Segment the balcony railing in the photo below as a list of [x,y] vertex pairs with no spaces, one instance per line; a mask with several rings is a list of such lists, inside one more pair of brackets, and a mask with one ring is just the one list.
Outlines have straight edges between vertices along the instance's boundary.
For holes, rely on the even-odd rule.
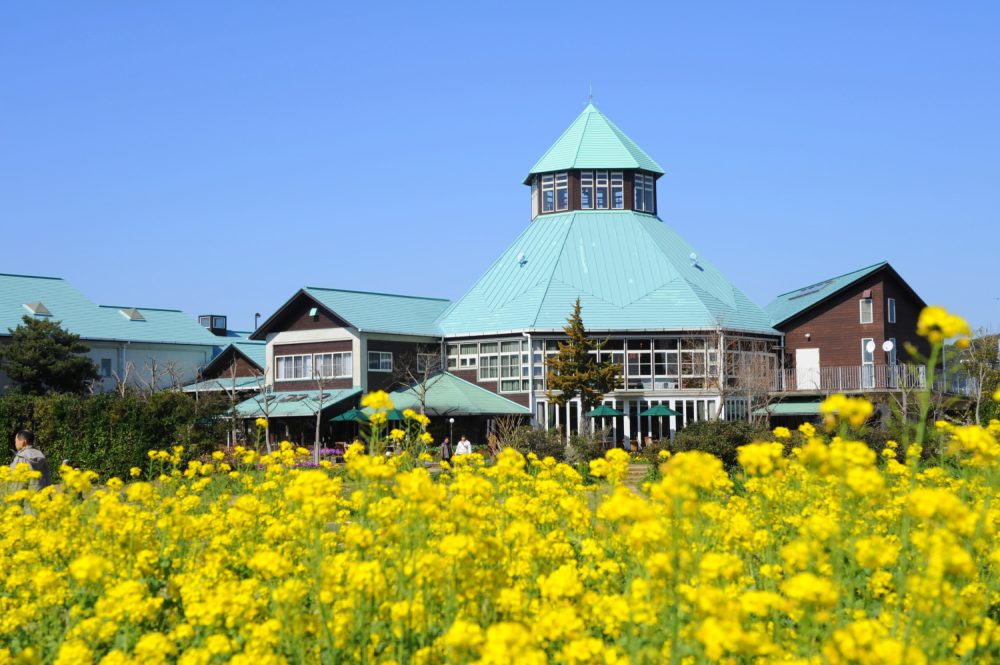
[[[927,385],[927,367],[920,365],[866,365],[860,366],[826,367],[807,369],[787,369],[776,372],[774,390],[780,392],[812,391],[821,393],[914,390],[924,389]],[[935,381],[935,390],[952,394],[971,395],[975,390],[975,382],[971,378],[957,376]]]

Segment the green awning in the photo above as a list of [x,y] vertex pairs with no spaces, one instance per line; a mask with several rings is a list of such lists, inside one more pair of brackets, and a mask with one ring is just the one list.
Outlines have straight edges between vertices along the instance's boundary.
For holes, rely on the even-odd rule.
[[819,415],[820,402],[785,402],[770,405],[766,407],[755,409],[754,415],[759,416],[765,415],[776,416],[815,416]]
[[422,395],[427,416],[470,416],[531,415],[529,409],[506,398],[460,378],[448,372],[442,372],[428,378],[424,383],[394,391],[389,395],[397,410],[403,410],[409,408],[419,412]]
[[[237,405],[237,410],[241,417],[246,418],[268,417],[272,418],[295,417],[311,417],[315,416],[320,407],[319,391],[298,391],[294,392],[274,392],[254,396]],[[360,388],[323,391],[322,408],[326,409],[355,396],[361,392]],[[263,400],[267,400],[266,408]]]
[[353,408],[345,412],[329,419],[332,421],[343,422],[369,422],[369,417],[365,412],[359,409]]

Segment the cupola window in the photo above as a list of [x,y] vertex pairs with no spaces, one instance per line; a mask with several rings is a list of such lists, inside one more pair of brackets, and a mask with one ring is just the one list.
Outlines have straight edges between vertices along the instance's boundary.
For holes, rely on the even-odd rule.
[[597,171],[596,182],[597,180],[596,193],[596,208],[601,209],[608,209],[608,171]]
[[569,210],[568,173],[560,173],[556,175],[556,202],[557,210]]
[[542,176],[542,184],[541,188],[542,192],[542,212],[550,212],[554,211],[554,185],[555,178],[552,174]]
[[594,171],[582,171],[580,175],[581,189],[581,209],[592,209],[594,205]]
[[620,171],[612,171],[611,176],[612,208],[616,209],[624,209],[624,192],[623,173]]
[[653,213],[655,210],[654,194],[655,190],[654,178],[648,175],[636,174],[635,179],[635,210]]

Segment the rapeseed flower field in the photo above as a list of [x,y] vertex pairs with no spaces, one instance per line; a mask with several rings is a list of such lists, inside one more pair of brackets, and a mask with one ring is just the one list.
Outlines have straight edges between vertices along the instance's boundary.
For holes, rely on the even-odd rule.
[[[151,453],[150,468],[127,482],[63,468],[61,486],[37,491],[20,488],[32,473],[27,466],[1,472],[5,487],[0,533],[0,663],[123,664],[420,663],[920,663],[1000,661],[1000,443],[1000,426],[933,425],[946,443],[942,455],[923,462],[920,444],[889,444],[880,456],[853,435],[872,409],[864,400],[837,396],[824,404],[825,433],[809,425],[739,449],[739,470],[728,474],[718,459],[700,451],[661,456],[660,477],[637,492],[623,484],[629,455],[617,449],[590,464],[591,485],[573,467],[506,449],[489,463],[478,455],[461,456],[435,476],[410,452],[390,457],[354,444],[341,467],[303,468],[311,453],[286,443],[268,456],[246,448],[185,464],[180,447]],[[394,437],[426,445],[421,415]]]

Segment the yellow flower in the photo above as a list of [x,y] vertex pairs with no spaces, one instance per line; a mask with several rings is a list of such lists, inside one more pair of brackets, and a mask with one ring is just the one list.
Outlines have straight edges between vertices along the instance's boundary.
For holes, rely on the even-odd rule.
[[779,427],[774,428],[773,432],[775,437],[778,439],[790,439],[791,433],[788,428],[779,426]]
[[850,397],[840,394],[836,394],[829,397],[820,404],[820,413],[824,415],[825,424],[829,429],[835,427],[838,421],[846,421],[856,428],[861,427],[874,411],[874,405],[866,399]]
[[969,336],[971,332],[967,322],[959,316],[951,314],[941,306],[927,306],[921,312],[918,319],[917,330],[918,334],[927,338],[930,342],[935,344],[940,343],[947,339],[960,335]]
[[141,475],[142,470],[138,467],[131,467],[129,473],[132,478],[135,478]]
[[260,428],[266,428],[268,424],[268,420],[266,418],[260,417],[255,420],[255,422],[256,426]]
[[378,390],[370,393],[364,396],[361,401],[362,406],[378,411],[380,410],[385,411],[393,409],[394,405],[389,396],[385,391]]
[[404,430],[393,428],[389,433],[388,438],[395,442],[400,442],[405,438],[406,434]]

